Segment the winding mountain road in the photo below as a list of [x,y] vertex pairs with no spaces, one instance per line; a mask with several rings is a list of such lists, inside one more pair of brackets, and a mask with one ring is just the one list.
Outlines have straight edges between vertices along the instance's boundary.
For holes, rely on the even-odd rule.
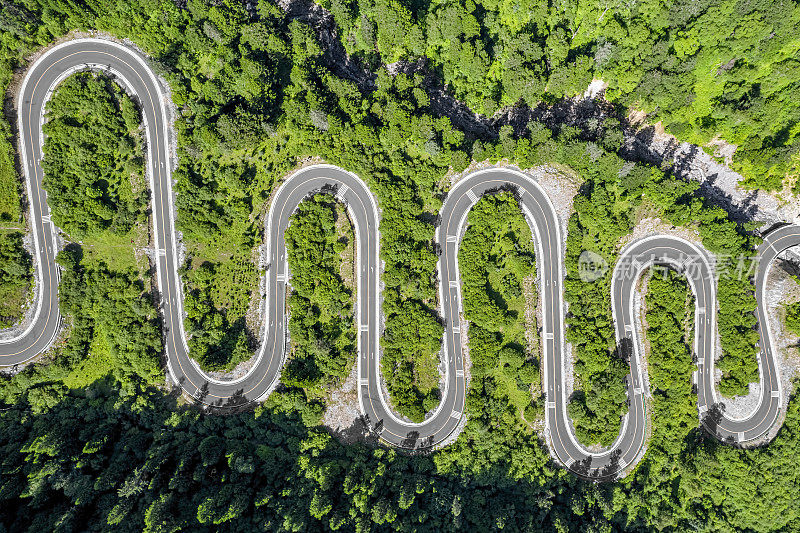
[[234,381],[216,380],[204,373],[190,357],[183,327],[182,297],[174,224],[175,216],[165,96],[145,59],[126,46],[99,39],[79,39],[53,47],[31,65],[18,98],[21,161],[24,167],[36,259],[37,306],[30,326],[17,338],[0,341],[0,367],[25,363],[49,347],[59,330],[57,243],[42,184],[42,124],[46,103],[56,86],[72,72],[92,67],[111,73],[139,103],[145,123],[157,281],[160,293],[169,376],[191,397],[210,406],[235,406],[264,400],[277,384],[288,344],[286,321],[286,285],[290,279],[283,237],[291,215],[302,200],[320,190],[334,193],[347,207],[356,235],[357,306],[359,399],[366,421],[385,443],[408,448],[425,448],[443,444],[456,435],[465,418],[466,382],[460,326],[461,304],[458,251],[469,211],[483,194],[502,189],[514,190],[535,238],[542,318],[541,329],[543,369],[546,398],[545,420],[552,452],[558,460],[578,475],[598,479],[615,478],[642,456],[647,434],[646,392],[642,375],[640,330],[634,298],[637,280],[650,265],[666,264],[686,274],[695,296],[695,350],[698,360],[698,397],[701,422],[720,438],[742,444],[759,441],[779,419],[782,393],[765,307],[765,284],[772,262],[781,251],[800,243],[800,228],[791,225],[769,233],[759,250],[756,283],[761,338],[759,360],[762,393],[756,411],[744,420],[728,418],[719,409],[714,383],[716,288],[711,262],[704,252],[688,241],[661,235],[638,240],[623,249],[613,274],[612,304],[619,350],[630,360],[631,372],[627,379],[630,409],[623,419],[618,439],[605,453],[593,453],[577,442],[567,411],[563,290],[564,238],[556,212],[546,193],[530,176],[514,170],[497,168],[471,173],[452,187],[444,203],[436,236],[442,251],[438,265],[441,312],[445,321],[443,398],[439,406],[421,425],[402,420],[391,411],[381,385],[379,344],[381,325],[379,211],[366,183],[345,170],[325,164],[307,167],[286,178],[273,198],[266,221],[267,258],[265,326],[260,349],[248,374]]

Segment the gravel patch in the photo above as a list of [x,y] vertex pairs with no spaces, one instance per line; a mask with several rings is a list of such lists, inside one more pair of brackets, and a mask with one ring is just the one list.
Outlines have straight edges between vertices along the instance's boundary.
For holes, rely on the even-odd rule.
[[[787,222],[800,223],[800,198],[795,196],[787,185],[782,191],[771,193],[763,191],[750,191],[740,186],[743,176],[717,160],[701,147],[685,142],[679,142],[672,136],[666,133],[656,124],[634,132],[626,131],[625,151],[630,155],[634,154],[641,159],[659,164],[671,164],[676,175],[682,178],[699,182],[702,195],[724,208],[735,220],[744,222],[754,220],[761,222],[763,230],[776,223]],[[713,152],[725,161],[731,162],[736,147],[719,139],[713,139],[707,146],[708,150]]]
[[347,430],[361,423],[362,415],[358,395],[358,365],[353,362],[351,371],[344,381],[337,387],[332,389],[326,402],[326,409],[322,419],[322,425],[341,437],[344,442],[349,444],[348,439],[349,434]]
[[688,227],[675,226],[657,217],[646,216],[637,221],[631,232],[620,240],[618,247],[620,251],[627,245],[632,242],[655,234],[668,235],[684,239],[696,245],[702,249],[704,248],[701,241],[700,235],[696,229]]
[[[739,420],[745,419],[755,412],[759,404],[761,391],[761,383],[754,382],[749,384],[748,389],[748,394],[740,396],[735,396],[731,398],[723,396],[718,393],[719,402],[724,408],[725,417],[730,419]],[[715,368],[715,383],[719,383],[723,375],[722,371],[718,368]]]
[[253,367],[255,357],[255,353],[251,358],[238,364],[235,368],[230,371],[224,372],[203,370],[207,375],[214,379],[222,381],[231,381],[242,378],[248,374]]

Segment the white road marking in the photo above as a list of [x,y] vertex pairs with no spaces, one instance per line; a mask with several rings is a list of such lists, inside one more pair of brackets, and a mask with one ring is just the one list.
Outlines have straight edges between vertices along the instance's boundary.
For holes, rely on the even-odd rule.
[[[554,233],[544,234],[548,237],[547,241],[542,241],[547,243],[545,250],[550,252],[552,258],[555,258],[555,260],[558,264],[559,269],[558,272],[559,272],[558,276],[564,275],[563,274],[560,255],[561,251],[561,237],[559,233],[557,227]],[[157,90],[156,99],[158,103],[156,107],[156,111],[160,110],[162,115],[162,123],[158,123],[159,119],[156,115],[156,126],[163,125],[164,133],[158,132],[154,135],[147,133],[148,139],[152,139],[160,146],[159,140],[163,141],[163,135],[167,135],[166,115],[161,103],[163,97]],[[172,226],[171,217],[169,221],[159,223],[155,214],[154,217],[155,218],[154,225],[155,226],[154,231],[157,231],[157,229],[161,229],[163,232],[163,227],[160,226],[160,224],[166,224],[166,227],[170,232],[166,238],[170,239],[167,244],[174,238],[174,230]],[[547,293],[548,299],[551,302],[555,300],[561,300],[561,294],[555,291],[558,289],[554,289],[553,291]],[[153,83],[156,83],[155,79],[150,71],[148,70],[146,65],[140,57],[138,60],[141,65],[143,70],[145,74],[149,74],[152,79]],[[171,192],[169,180],[169,170],[166,173],[166,183],[159,183],[159,186],[163,186],[170,194]],[[155,247],[158,251],[159,255],[163,255],[166,254],[166,248],[162,248],[158,246],[159,242],[159,238],[157,234],[155,238],[156,243]],[[159,165],[161,168],[165,168],[165,164],[162,160],[157,158],[153,159],[151,152],[149,160],[155,162],[151,164]],[[182,333],[179,327],[173,329],[172,339],[168,339],[168,346],[174,346],[174,343],[176,343],[174,330],[178,330],[180,336]],[[380,293],[377,294],[373,293],[368,295],[367,300],[379,302],[380,300]],[[478,197],[474,191],[468,190],[466,194],[473,202],[477,202]],[[449,416],[455,418],[459,418],[463,415],[461,411],[453,410]],[[48,57],[48,54],[62,46],[64,45],[56,45],[51,51],[47,52],[37,61],[41,61],[43,58]],[[25,89],[28,80],[27,76],[23,83],[21,92],[24,96],[20,99],[24,99]],[[554,339],[554,333],[545,333],[545,339],[552,340]],[[447,236],[447,242],[457,242],[456,236]],[[23,147],[22,152],[20,155],[20,160],[25,160],[26,158],[25,152]],[[545,376],[547,377],[548,373],[547,372],[548,359],[544,358],[545,364]],[[566,463],[568,465],[574,464],[575,460],[574,458],[570,457]],[[174,319],[175,314],[174,313],[175,309],[169,309],[169,316]],[[375,357],[375,354],[372,348],[368,348],[371,359]],[[348,190],[347,186],[341,186],[338,192],[344,194],[342,191],[346,191]],[[171,303],[170,291],[164,291],[167,297],[167,301]],[[777,397],[780,395],[779,391],[771,391],[772,397]],[[559,360],[558,357],[558,347],[554,347],[557,353],[554,359],[556,362],[556,365]],[[454,350],[450,350],[449,359],[452,365],[453,358],[452,355]],[[362,331],[367,331],[367,325],[363,325],[358,328]],[[555,236],[556,246],[549,240],[554,234]],[[158,272],[159,278],[159,287],[162,288],[161,281],[161,271]],[[149,170],[149,174],[151,175],[151,184],[152,184],[153,177],[152,179],[153,172],[152,166]],[[368,378],[360,378],[360,383],[366,382],[369,383]],[[377,257],[379,251],[379,242],[377,246],[374,251]],[[552,205],[547,206],[543,206],[539,205],[539,207],[543,207],[552,211]],[[51,222],[49,218],[42,217],[42,222]],[[458,370],[455,374],[463,376],[463,370]],[[744,436],[744,432],[739,432],[739,438],[743,440]],[[379,313],[380,310],[379,303],[376,303],[375,308]],[[641,267],[641,263],[634,261],[634,266]],[[288,276],[288,273],[281,276],[285,282]],[[170,278],[168,275],[166,285],[168,288],[170,283]],[[551,405],[554,407],[556,403],[552,402],[548,402],[548,409]],[[178,298],[176,297],[178,308],[178,312],[180,309],[180,303]],[[770,247],[777,253],[778,250],[770,243]],[[42,191],[42,197],[47,198],[46,191]],[[619,461],[623,468],[627,463],[623,461]],[[641,394],[641,388],[636,388],[636,393]],[[552,280],[548,279],[547,282],[547,286],[550,286]],[[157,173],[160,181],[162,178],[162,173]],[[151,185],[151,188],[155,195],[156,188]],[[31,211],[35,220],[35,213],[32,206]],[[177,290],[177,296],[181,295],[179,286]],[[29,186],[30,187],[30,180],[29,176],[26,176]],[[109,43],[105,46],[116,46],[122,48],[118,45],[113,45]],[[583,455],[579,454],[578,457],[579,460],[583,459]],[[145,129],[147,132],[148,125],[145,120]],[[770,352],[767,349],[764,353],[768,356]],[[559,384],[556,384],[556,390],[560,390]],[[125,59],[121,59],[120,57],[117,57],[118,60],[125,62]],[[31,167],[33,166],[32,160],[28,160]],[[533,202],[537,202],[537,206],[539,201],[534,198],[532,204],[533,206]],[[34,247],[38,247],[39,243],[37,241],[34,245]],[[435,430],[429,433],[431,436],[435,434]],[[359,318],[361,315],[361,310],[359,305]],[[170,366],[169,370],[172,375],[173,370]],[[442,412],[442,419],[447,415]],[[568,431],[567,434],[569,437],[573,437]],[[162,155],[160,151],[158,153],[158,158]],[[174,216],[174,213],[170,212],[170,217]],[[174,272],[170,272],[169,275],[174,276]],[[702,412],[708,409],[706,408],[702,407]],[[359,350],[362,354],[364,353],[359,346]],[[281,255],[281,260],[284,260],[284,255]],[[703,362],[702,360],[698,364],[702,366]],[[101,69],[105,69],[105,66],[101,65]],[[41,63],[34,63],[34,67],[39,64]],[[546,316],[545,321],[546,325],[548,318]],[[87,42],[96,42],[91,40],[87,40]],[[539,231],[539,229],[534,228],[534,231]],[[112,69],[111,64],[107,68]],[[155,199],[153,205],[157,205]],[[552,228],[548,228],[548,232],[552,230]],[[198,392],[201,390],[198,386],[197,390]],[[131,59],[126,56],[123,56],[129,60]],[[30,74],[34,69],[33,67],[29,73]],[[175,253],[174,248],[172,251],[173,255]],[[157,261],[157,265],[160,265],[161,263]],[[33,237],[36,239],[36,232]],[[628,449],[623,453],[627,454]],[[373,229],[377,232],[377,227]],[[563,301],[559,301],[559,303],[563,304]],[[275,322],[270,322],[271,326]],[[455,330],[459,327],[457,326],[453,329]],[[559,276],[555,279],[561,279]],[[712,361],[710,358],[709,360],[710,364]],[[627,414],[625,420],[627,423]],[[625,455],[626,457],[630,457],[630,455]],[[375,210],[376,215],[377,217],[377,210]],[[134,68],[134,72],[138,69]],[[21,135],[25,135],[24,131]],[[545,220],[545,224],[547,224],[547,220]],[[176,295],[173,291],[172,295]],[[706,322],[710,322],[707,318]],[[170,364],[168,358],[168,366]],[[581,452],[581,454],[587,453],[585,452]],[[524,189],[521,193],[524,194]],[[374,270],[371,266],[371,270],[374,271]],[[549,327],[545,326],[546,330]],[[380,396],[380,391],[377,395]],[[377,281],[375,281],[376,285],[377,287]],[[359,365],[361,361],[359,358]],[[383,431],[384,427],[380,429]],[[625,431],[623,428],[623,435]],[[158,201],[164,201],[162,199]],[[371,280],[375,280],[372,277]],[[612,299],[614,296],[612,293]],[[280,310],[276,311],[280,313]],[[561,332],[561,329],[557,330]],[[497,172],[496,170],[492,172]],[[269,234],[267,238],[269,239]],[[22,131],[22,128],[19,129]],[[555,284],[558,286],[558,283]],[[391,413],[388,415],[391,416]],[[26,103],[30,103],[29,101]],[[173,378],[175,377],[173,374]],[[545,198],[546,201],[546,195]]]

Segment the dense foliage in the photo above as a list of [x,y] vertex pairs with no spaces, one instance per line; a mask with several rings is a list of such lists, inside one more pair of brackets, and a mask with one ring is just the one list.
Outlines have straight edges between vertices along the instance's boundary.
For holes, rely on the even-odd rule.
[[383,0],[316,0],[330,10],[340,28],[340,40],[347,51],[372,65],[424,58],[444,86],[475,111],[491,116],[500,107],[521,103],[530,106],[583,92],[595,77],[609,83],[607,95],[612,101],[648,112],[681,139],[703,145],[718,136],[738,146],[734,166],[747,177],[747,186],[779,189],[783,178],[796,164],[800,141],[795,125],[800,117],[800,106],[792,96],[800,87],[800,46],[795,37],[800,18],[800,7],[792,2],[731,0],[649,0],[631,3],[588,0],[547,3],[526,0],[507,2],[492,0],[430,0],[408,3]]
[[392,406],[400,413],[414,422],[422,422],[426,414],[434,409],[439,403],[440,396],[438,367],[443,327],[434,314],[419,303],[412,301],[403,303],[391,316],[391,320],[387,319],[381,362],[381,369],[386,382]]
[[60,252],[57,259],[62,271],[59,289],[59,303],[61,312],[69,324],[69,335],[65,338],[57,340],[49,355],[41,364],[32,365],[12,377],[7,378],[0,389],[1,401],[14,402],[21,394],[36,399],[36,410],[45,409],[54,405],[69,388],[79,388],[105,378],[122,383],[124,389],[137,388],[137,384],[154,385],[163,382],[164,374],[161,363],[162,341],[160,330],[161,323],[149,294],[143,292],[143,285],[134,273],[109,271],[104,265],[85,265],[83,251],[78,245],[70,245]]
[[[686,280],[673,271],[665,268],[655,268],[649,280],[646,301],[647,340],[649,347],[647,359],[652,401],[650,412],[651,420],[658,434],[650,441],[654,451],[648,459],[648,467],[640,468],[656,475],[656,463],[665,456],[679,453],[687,434],[697,430],[697,396],[693,393],[692,374],[694,368],[692,352],[694,340],[693,330],[694,300]],[[659,470],[670,468],[664,463],[658,465]]]
[[[646,317],[647,360],[651,397],[648,404],[648,413],[654,429],[648,445],[647,453],[632,475],[623,482],[634,494],[629,505],[633,514],[646,523],[656,524],[659,529],[674,529],[679,527],[681,516],[685,514],[686,502],[678,499],[666,499],[661,497],[662,486],[681,484],[685,465],[673,460],[702,437],[697,427],[697,395],[693,392],[692,373],[694,366],[692,359],[693,298],[685,279],[670,269],[658,267],[650,271],[647,282]],[[684,489],[698,490],[690,481]]]
[[0,327],[6,327],[11,326],[21,318],[22,307],[31,291],[32,269],[31,258],[23,244],[23,235],[18,232],[0,232]]
[[717,279],[716,291],[718,306],[717,324],[723,353],[716,365],[723,373],[719,388],[726,397],[747,393],[749,383],[758,381],[757,348],[758,334],[755,328],[757,322],[754,313],[756,303],[752,279],[754,262],[754,250],[761,240],[752,234],[753,224],[735,223],[723,209],[690,194],[698,186],[693,183],[670,183],[657,179],[646,186],[645,197],[663,210],[667,219],[674,224],[695,226],[700,236],[703,246],[716,257],[715,272]]
[[[791,4],[734,4],[764,15],[748,19],[753,32],[737,31],[735,41],[767,44],[745,50],[749,58],[708,76],[710,63],[691,58],[715,52],[714,32],[699,32],[701,44],[687,60],[693,70],[669,77],[649,67],[650,60],[672,69],[674,33],[708,23],[708,16],[726,20],[731,2],[609,6],[604,15],[594,4],[408,4],[379,0],[367,10],[355,2],[330,2],[344,45],[369,61],[371,83],[355,84],[339,74],[359,72],[356,64],[339,65],[338,76],[311,26],[287,16],[270,1],[65,0],[5,1],[0,11],[0,80],[4,88],[22,56],[73,29],[99,29],[135,40],[153,59],[176,103],[178,220],[191,260],[184,272],[203,307],[192,318],[197,338],[234,332],[259,288],[253,250],[261,241],[263,214],[275,180],[307,156],[319,156],[366,179],[381,208],[381,259],[384,261],[384,372],[393,405],[412,420],[435,405],[441,332],[435,289],[434,217],[441,206],[442,178],[472,161],[516,161],[522,168],[553,164],[582,183],[567,241],[569,336],[575,345],[577,394],[572,408],[580,439],[606,443],[618,434],[626,367],[616,354],[610,320],[609,276],[583,283],[577,274],[578,256],[584,249],[600,254],[613,266],[620,238],[630,231],[639,209],[656,210],[673,223],[697,228],[709,250],[733,256],[753,251],[747,229],[703,201],[692,186],[620,153],[619,120],[598,121],[587,131],[536,122],[499,128],[497,140],[465,134],[442,116],[422,74],[390,74],[379,62],[427,54],[436,75],[479,111],[524,98],[529,103],[581,91],[595,72],[613,83],[611,96],[622,102],[639,99],[659,116],[686,111],[682,135],[710,135],[742,123],[741,140],[767,140],[763,152],[776,163],[742,149],[736,159],[779,174],[797,132],[786,127],[793,120],[792,81],[766,98],[753,85],[772,76],[780,64],[767,59],[793,53]],[[689,529],[775,531],[800,529],[797,465],[800,404],[792,400],[782,429],[770,446],[755,451],[726,447],[696,428],[683,408],[693,403],[680,343],[653,352],[654,436],[643,463],[622,483],[584,484],[552,463],[531,423],[542,416],[538,400],[525,397],[525,388],[537,382],[534,348],[521,342],[519,316],[503,315],[502,327],[479,314],[471,319],[469,341],[474,364],[464,431],[451,446],[425,456],[408,456],[370,444],[341,445],[320,426],[321,405],[298,388],[272,394],[263,407],[220,417],[201,414],[143,383],[162,383],[156,311],[134,276],[63,255],[62,303],[73,327],[51,361],[2,381],[0,521],[9,530],[489,529],[497,528],[562,531]],[[522,269],[511,260],[529,256],[528,236],[511,199],[484,201],[471,216],[470,234],[461,247],[498,240],[488,258],[476,252],[475,286],[502,296],[511,310]],[[746,277],[719,285],[726,391],[741,388],[756,367],[750,282]],[[683,316],[653,281],[658,338],[678,339]],[[738,104],[707,92],[690,95],[672,83],[704,85],[745,77]],[[17,188],[13,167],[0,158],[0,194]],[[425,8],[444,38],[428,45],[434,30],[418,23]],[[672,279],[671,295],[685,302],[685,287]],[[694,13],[674,32],[672,13]],[[487,71],[466,72],[484,57],[493,59]],[[598,28],[613,27],[622,37],[606,41]],[[612,53],[607,71],[597,71],[603,53]],[[212,341],[231,353],[243,343]],[[480,290],[464,295],[474,311]]]
[[[623,378],[628,373],[627,363],[615,353],[616,345],[612,324],[610,284],[614,264],[618,257],[620,239],[631,231],[638,213],[658,214],[673,224],[696,228],[704,247],[718,257],[718,325],[723,354],[716,364],[723,372],[719,390],[726,396],[746,393],[750,382],[759,380],[755,344],[758,339],[753,312],[756,305],[749,268],[757,239],[750,233],[751,227],[733,221],[724,210],[696,196],[697,183],[678,180],[655,169],[626,163],[614,154],[601,155],[594,163],[591,157],[583,162],[575,155],[568,160],[573,168],[587,167],[585,173],[593,177],[583,184],[583,193],[574,200],[575,213],[570,219],[567,238],[565,297],[569,304],[567,339],[576,349],[575,371],[580,385],[570,405],[570,412],[580,438],[585,442],[611,443],[619,432],[619,416],[626,411],[626,394]],[[578,268],[580,253],[588,250],[599,255],[612,267],[599,279],[588,283],[581,280]]]
[[[549,129],[534,121],[516,135],[510,125],[500,128],[498,142],[471,138],[455,128],[447,117],[436,117],[423,75],[390,74],[378,67],[374,85],[365,88],[331,73],[329,59],[309,26],[288,18],[274,5],[261,1],[253,14],[234,1],[211,6],[191,1],[185,9],[155,1],[116,6],[126,17],[114,16],[113,10],[54,3],[41,12],[33,5],[11,9],[13,24],[41,28],[37,38],[44,40],[68,27],[96,27],[136,39],[159,64],[171,85],[173,99],[179,107],[177,190],[178,221],[194,265],[207,264],[214,272],[216,285],[194,321],[213,332],[221,316],[229,325],[243,324],[248,307],[257,297],[258,275],[252,261],[262,216],[274,180],[299,157],[316,154],[357,173],[366,180],[382,205],[381,254],[385,266],[383,361],[394,406],[417,421],[436,403],[438,374],[435,370],[441,338],[434,281],[435,252],[432,221],[440,205],[438,181],[449,167],[460,172],[471,160],[511,158],[525,167],[554,162],[568,165],[586,182],[584,200],[576,202],[578,225],[571,225],[573,251],[597,248],[610,263],[616,255],[615,244],[632,226],[632,213],[649,178],[659,186],[650,188],[656,198],[676,199],[682,195],[664,193],[682,187],[683,204],[691,204],[678,223],[701,219],[700,230],[712,251],[746,251],[749,238],[718,208],[705,209],[689,187],[642,165],[631,165],[614,153],[622,146],[618,120],[597,121],[586,131],[562,127],[555,139]],[[588,287],[568,289],[567,297],[573,305],[572,338],[577,345],[579,390],[572,409],[588,441],[607,440],[624,408],[623,365],[615,354],[608,312],[607,278]],[[743,391],[756,374],[752,285],[746,278],[720,284],[722,308],[720,322],[725,353],[723,390],[727,395]],[[30,35],[4,44],[7,57],[16,58],[35,42]],[[403,12],[401,4],[385,4],[381,15],[388,21],[390,11]],[[394,36],[399,39],[414,35],[414,29]],[[52,17],[56,6],[64,16]],[[228,350],[243,343],[226,343]],[[228,353],[222,360],[237,360]]]
[[72,327],[68,338],[59,356],[59,362],[68,365],[74,364],[86,358],[94,342],[100,341],[105,343],[108,353],[114,360],[110,366],[123,373],[116,376],[122,380],[134,376],[148,384],[160,383],[163,379],[160,357],[162,350],[162,341],[160,331],[160,321],[152,301],[135,275],[109,271],[104,268],[86,268],[80,264],[81,252],[79,247],[72,245],[58,254],[58,262],[64,271],[59,286],[59,301],[62,313],[72,318]]
[[[505,411],[512,420],[522,416],[531,425],[541,414],[541,385],[538,352],[538,339],[531,344],[526,337],[525,310],[535,305],[536,297],[533,290],[533,279],[528,279],[534,272],[534,245],[531,232],[513,195],[507,193],[485,196],[472,208],[468,216],[468,227],[461,244],[458,258],[462,284],[464,315],[469,322],[468,328],[471,384],[468,399],[468,415],[480,417],[484,411]],[[525,295],[524,288],[526,281],[531,292]]]
[[[79,73],[65,80],[58,88],[47,106],[47,120],[43,127],[45,138],[42,165],[44,173],[43,186],[47,190],[53,221],[63,230],[78,237],[94,234],[106,229],[119,234],[128,233],[136,221],[143,218],[146,201],[144,186],[143,150],[138,140],[140,123],[138,110],[122,89],[108,78],[87,73]],[[136,191],[133,184],[137,181],[141,182]]]
[[290,358],[282,372],[281,379],[288,386],[313,387],[325,381],[344,378],[350,371],[356,355],[356,342],[353,313],[353,298],[341,275],[342,253],[353,242],[352,229],[347,221],[348,234],[339,236],[336,226],[336,217],[346,218],[343,212],[337,213],[337,204],[330,195],[319,194],[302,202],[293,216],[285,235],[289,267],[292,274],[292,292],[289,298],[290,314],[289,329],[292,346]]
[[[198,410],[180,406],[159,391],[109,377],[72,390],[47,382],[16,387],[25,373],[6,383],[1,392],[7,406],[0,413],[0,444],[5,455],[0,520],[8,530],[82,530],[87,524],[119,531],[322,530],[416,529],[429,531],[500,528],[561,531],[686,530],[702,524],[710,530],[794,531],[800,519],[797,503],[799,403],[792,400],[783,429],[767,449],[741,450],[704,438],[696,426],[686,325],[691,303],[685,282],[674,276],[652,278],[647,299],[655,433],[642,464],[623,483],[586,484],[552,466],[537,437],[520,423],[519,412],[496,391],[497,402],[470,401],[468,426],[455,444],[428,456],[406,456],[395,451],[361,444],[344,446],[316,426],[320,412],[295,393],[275,393],[257,410],[225,416],[204,415]],[[478,378],[485,388],[492,379]]]

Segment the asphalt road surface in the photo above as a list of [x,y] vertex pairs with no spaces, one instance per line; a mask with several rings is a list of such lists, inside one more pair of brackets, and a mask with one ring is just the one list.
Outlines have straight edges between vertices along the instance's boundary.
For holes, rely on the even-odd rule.
[[267,261],[265,332],[250,372],[233,382],[211,379],[189,356],[182,320],[183,313],[174,224],[175,217],[165,97],[145,59],[131,49],[103,40],[84,38],[53,47],[31,66],[22,86],[18,101],[21,161],[25,172],[37,265],[36,311],[30,326],[18,338],[0,341],[0,367],[24,363],[48,348],[58,332],[60,321],[57,296],[56,234],[41,184],[42,127],[45,105],[57,84],[72,72],[92,68],[110,72],[137,100],[145,121],[156,266],[169,374],[176,384],[197,401],[216,407],[240,406],[265,399],[277,384],[287,349],[286,306],[287,284],[290,279],[283,236],[292,213],[303,199],[319,191],[334,193],[347,207],[357,238],[357,302],[359,401],[369,427],[386,443],[405,448],[427,448],[448,442],[465,420],[466,382],[460,326],[461,300],[457,255],[469,210],[483,194],[508,189],[517,195],[536,242],[538,284],[542,311],[541,332],[546,405],[545,420],[551,449],[558,460],[578,475],[598,479],[614,478],[640,458],[646,439],[648,418],[641,361],[641,342],[633,291],[640,276],[651,265],[668,265],[685,274],[695,295],[695,350],[698,368],[696,378],[701,422],[721,439],[739,444],[758,443],[779,419],[782,393],[765,310],[765,280],[774,259],[781,251],[800,243],[800,227],[786,226],[768,234],[759,250],[755,274],[761,339],[759,358],[761,394],[757,410],[744,420],[725,416],[714,388],[716,289],[713,266],[704,252],[685,240],[659,235],[635,241],[623,250],[613,273],[612,302],[619,353],[631,362],[627,381],[630,410],[622,420],[619,437],[607,452],[591,452],[577,442],[567,411],[563,289],[564,236],[551,201],[531,176],[509,169],[489,169],[470,174],[452,187],[443,205],[436,237],[442,251],[438,265],[441,312],[445,322],[443,391],[440,406],[420,425],[403,420],[391,411],[381,385],[379,343],[381,324],[379,212],[371,192],[357,176],[334,166],[317,165],[300,170],[286,179],[274,196],[266,221]]

